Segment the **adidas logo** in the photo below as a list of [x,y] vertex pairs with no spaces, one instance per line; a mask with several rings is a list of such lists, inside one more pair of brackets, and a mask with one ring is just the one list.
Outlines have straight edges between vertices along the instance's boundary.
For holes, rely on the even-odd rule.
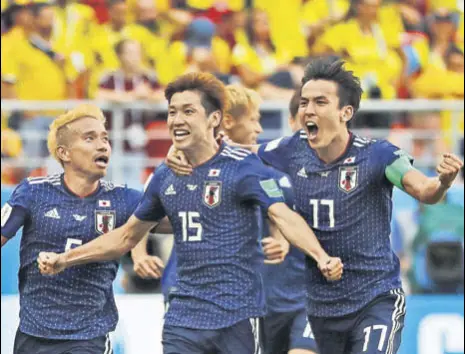
[[73,217],[76,221],[80,222],[84,221],[87,217],[88,216],[82,216],[75,214],[74,213]]
[[55,208],[51,210],[46,213],[45,212],[45,217],[56,219],[61,219],[60,215],[58,213],[57,209]]
[[298,172],[298,176],[304,178],[308,178],[307,172],[306,172],[305,168],[303,168]]
[[170,187],[165,191],[165,195],[170,196],[175,195],[177,194],[174,188],[174,185],[170,185]]

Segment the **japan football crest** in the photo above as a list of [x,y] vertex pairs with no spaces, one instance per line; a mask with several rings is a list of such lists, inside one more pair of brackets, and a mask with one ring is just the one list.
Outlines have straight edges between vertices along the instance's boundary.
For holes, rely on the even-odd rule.
[[115,229],[116,219],[116,215],[115,211],[96,211],[95,214],[96,231],[101,234],[104,234],[109,232]]
[[340,168],[339,179],[339,189],[346,193],[350,193],[355,190],[358,186],[358,168],[359,167],[356,166],[352,167],[342,167]]
[[205,183],[204,194],[204,204],[210,208],[214,208],[220,205],[221,203],[222,183],[220,182],[207,182]]

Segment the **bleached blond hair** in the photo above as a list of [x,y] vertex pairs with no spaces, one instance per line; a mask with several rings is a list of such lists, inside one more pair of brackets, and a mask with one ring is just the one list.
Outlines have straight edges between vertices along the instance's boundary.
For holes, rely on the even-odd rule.
[[226,115],[228,115],[235,119],[237,119],[250,112],[259,109],[262,100],[259,94],[255,91],[238,84],[234,84],[226,86],[227,95],[229,103],[229,107],[226,112]]
[[47,143],[50,154],[61,164],[63,163],[58,156],[57,150],[59,146],[66,145],[66,139],[69,135],[69,124],[83,118],[93,118],[100,121],[105,124],[106,123],[106,119],[101,109],[95,105],[87,104],[83,104],[61,115],[56,119],[50,125]]

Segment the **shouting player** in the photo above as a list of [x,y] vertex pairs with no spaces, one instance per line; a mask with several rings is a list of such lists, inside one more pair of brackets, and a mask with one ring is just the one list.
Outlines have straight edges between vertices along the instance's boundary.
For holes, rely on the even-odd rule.
[[264,299],[261,277],[255,270],[262,259],[258,248],[259,226],[254,205],[259,205],[285,236],[317,262],[326,281],[340,279],[342,275],[342,264],[339,259],[329,257],[319,244],[315,236],[304,220],[284,204],[282,192],[268,169],[252,154],[244,150],[231,148],[223,144],[219,147],[214,139],[226,107],[226,94],[224,85],[210,74],[192,73],[181,77],[167,87],[166,96],[169,103],[168,124],[174,145],[179,150],[183,151],[195,167],[191,177],[178,177],[164,165],[157,169],[136,212],[125,225],[87,244],[64,253],[40,253],[38,263],[43,274],[56,274],[71,266],[117,258],[135,246],[159,221],[168,216],[175,232],[175,249],[178,260],[178,283],[165,318],[163,340],[164,354],[192,353],[205,354],[211,353],[254,354],[258,351],[257,317],[264,315]]
[[104,354],[113,353],[108,334],[114,330],[118,319],[112,287],[118,268],[118,262],[95,263],[69,270],[55,277],[43,277],[37,268],[36,259],[41,251],[63,252],[87,242],[123,224],[131,216],[142,197],[140,192],[111,184],[100,179],[106,175],[111,153],[111,148],[103,114],[97,107],[84,105],[72,110],[58,118],[52,123],[48,139],[49,152],[60,162],[65,174],[25,180],[19,185],[2,211],[1,234],[2,246],[24,226],[21,243],[19,279],[20,299],[20,324],[15,341],[14,354],[71,354],[75,353]]
[[405,297],[401,286],[399,261],[390,246],[390,224],[392,209],[392,188],[396,186],[423,203],[433,204],[441,201],[463,167],[463,162],[452,154],[445,154],[438,168],[438,177],[428,178],[413,167],[411,158],[404,152],[386,141],[371,140],[359,137],[350,132],[348,125],[359,108],[362,92],[359,79],[344,68],[344,62],[330,58],[316,59],[307,67],[301,91],[299,114],[304,129],[289,138],[283,138],[253,149],[263,161],[289,175],[294,185],[297,210],[314,230],[323,247],[331,253],[336,253],[343,259],[345,266],[344,278],[338,284],[322,281],[314,261],[307,257],[309,299],[308,303],[309,317],[321,354],[341,354],[378,353],[393,354],[398,352],[406,311]]

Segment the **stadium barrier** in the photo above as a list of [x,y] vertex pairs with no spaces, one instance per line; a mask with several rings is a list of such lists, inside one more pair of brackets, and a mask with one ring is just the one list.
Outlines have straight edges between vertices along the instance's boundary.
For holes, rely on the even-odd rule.
[[[113,118],[113,128],[111,134],[113,142],[113,157],[110,172],[111,179],[116,183],[125,183],[124,167],[130,166],[133,162],[132,157],[125,156],[124,147],[124,141],[130,139],[129,133],[124,127],[124,115],[126,110],[142,110],[158,113],[167,112],[167,105],[142,102],[137,102],[122,104],[101,101],[83,100],[51,101],[37,101],[1,100],[1,107],[2,113],[21,111],[66,110],[84,103],[94,104],[111,113]],[[417,112],[433,112],[448,111],[453,113],[449,131],[427,131],[421,130],[404,132],[399,134],[409,134],[410,136],[430,138],[441,135],[455,144],[453,148],[456,152],[460,151],[459,142],[463,137],[463,132],[455,127],[460,126],[459,121],[463,120],[464,102],[460,100],[445,101],[441,100],[366,100],[362,101],[360,112],[371,113],[381,112],[388,113]],[[273,113],[279,116],[278,124],[269,124],[269,120],[263,122],[265,130],[260,138],[268,140],[291,134],[288,124],[288,102],[282,101],[267,101],[262,104],[261,109],[262,113]],[[12,166],[40,167],[46,164],[39,159],[2,159],[2,163],[5,162]],[[365,129],[359,132],[373,138],[385,138],[393,131],[386,129]],[[170,140],[168,135],[158,132],[151,132],[147,139],[161,139]],[[42,132],[33,133],[24,136],[28,139],[44,140],[46,138]],[[163,160],[159,158],[151,158],[144,161],[147,166],[156,166]],[[431,161],[417,162],[424,165],[431,165]]]

